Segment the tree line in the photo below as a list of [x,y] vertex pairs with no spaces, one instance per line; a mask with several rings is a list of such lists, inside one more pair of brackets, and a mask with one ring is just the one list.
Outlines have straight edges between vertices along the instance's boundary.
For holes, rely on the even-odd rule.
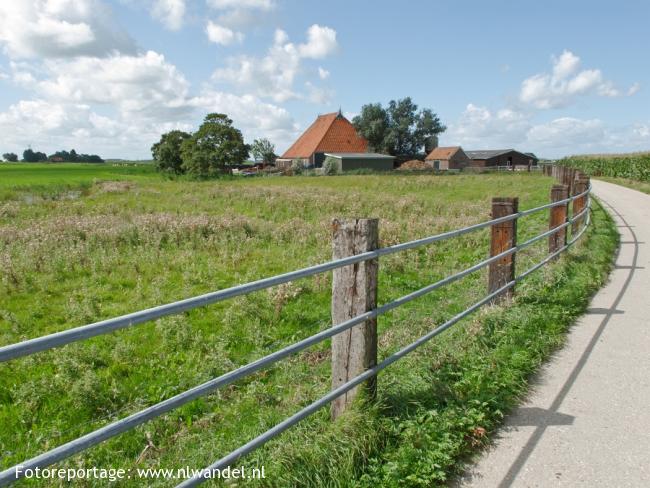
[[[22,161],[31,163],[48,161],[53,162],[78,162],[99,163],[103,163],[104,161],[101,157],[95,154],[79,154],[73,149],[69,151],[64,150],[58,151],[48,156],[44,153],[39,151],[35,151],[28,147],[23,153],[23,157]],[[17,162],[19,159],[17,154],[11,152],[3,154],[4,160],[10,162]]]

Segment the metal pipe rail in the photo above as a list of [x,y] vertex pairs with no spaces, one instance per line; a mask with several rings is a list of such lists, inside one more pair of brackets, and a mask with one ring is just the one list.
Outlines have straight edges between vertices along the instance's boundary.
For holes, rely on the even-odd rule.
[[[589,224],[589,216],[587,213],[587,221],[578,234],[560,249],[552,253],[539,263],[533,266],[502,287],[493,292],[399,351],[388,357],[380,363],[338,387],[291,416],[202,470],[191,478],[180,483],[176,488],[186,488],[196,486],[208,480],[207,473],[226,468],[242,457],[260,447],[264,444],[314,413],[351,389],[370,378],[449,328],[507,290],[566,250],[580,238]],[[589,203],[584,210],[574,216],[567,224],[571,223],[591,208]],[[565,225],[552,229],[553,232],[559,232]],[[531,239],[529,243],[535,242]]]
[[[587,218],[580,232],[565,246],[502,288],[494,292],[414,343],[363,374],[338,388],[300,412],[244,446],[236,459],[272,438],[379,371],[452,325],[498,295],[566,249],[584,233],[589,223],[588,212],[590,208],[589,188],[585,192],[556,202],[456,230],[361,254],[215,292],[85,326],[0,348],[0,362],[101,334],[193,308],[344,266],[443,240],[538,212],[542,210],[565,204],[584,196],[588,199],[586,207],[564,223],[503,252],[482,261],[468,268],[365,313],[338,324],[241,367],[73,440],[15,466],[0,472],[0,487],[17,480],[16,468],[30,469],[48,466],[71,456],[111,438],[264,368],[365,321],[374,318],[481,269],[504,257],[517,252],[550,235],[567,227],[587,213]],[[253,442],[257,442],[251,450],[243,449]]]
[[580,194],[531,209],[456,230],[379,249],[336,260],[240,285],[132,313],[28,340],[14,344],[0,347],[0,362],[7,361],[129,327],[228,299],[318,274],[349,265],[433,243],[462,235],[500,223],[506,222],[554,207],[566,204],[589,193],[589,189]]

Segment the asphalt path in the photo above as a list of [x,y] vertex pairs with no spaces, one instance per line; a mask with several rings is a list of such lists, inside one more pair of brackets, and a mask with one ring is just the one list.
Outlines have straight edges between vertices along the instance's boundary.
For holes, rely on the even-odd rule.
[[621,244],[609,282],[595,295],[586,314],[572,327],[565,347],[555,355],[534,380],[531,393],[525,402],[507,418],[495,441],[454,485],[460,487],[618,487],[650,487],[650,195],[602,181],[592,181],[594,193],[614,219],[621,236]]

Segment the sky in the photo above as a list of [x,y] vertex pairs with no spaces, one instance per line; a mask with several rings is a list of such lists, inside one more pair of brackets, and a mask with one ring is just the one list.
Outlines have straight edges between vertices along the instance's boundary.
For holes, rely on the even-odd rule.
[[434,109],[448,129],[440,136],[440,145],[462,145],[466,150],[514,148],[548,158],[580,153],[650,150],[650,29],[650,2],[643,0],[600,1],[458,0],[373,0],[0,0],[0,152],[21,152],[28,147],[50,154],[61,149],[100,154],[103,158],[150,159],[150,146],[170,129],[195,130],[208,112],[228,113],[248,141],[267,136],[281,154],[319,114],[341,110],[351,119],[365,105],[410,96],[419,107]]

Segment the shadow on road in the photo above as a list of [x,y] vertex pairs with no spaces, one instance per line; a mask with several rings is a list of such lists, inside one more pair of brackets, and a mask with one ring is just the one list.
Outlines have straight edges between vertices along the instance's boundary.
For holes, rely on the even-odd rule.
[[[611,307],[602,309],[590,309],[592,314],[603,314],[603,318],[595,333],[580,357],[574,368],[548,410],[540,409],[538,423],[518,424],[509,425],[536,425],[537,427],[520,453],[498,486],[500,488],[506,488],[510,487],[534,450],[549,425],[570,425],[573,421],[573,417],[557,412],[582,370],[599,339],[610,320],[616,314],[625,313],[617,309],[629,286],[636,270],[640,269],[637,264],[639,249],[639,242],[632,226],[628,225],[623,215],[605,201],[601,199],[608,209],[619,218],[622,224],[617,227],[628,229],[632,237],[632,241],[623,241],[634,245],[633,259],[631,266],[616,266],[615,269],[628,269],[629,273],[624,282]],[[564,419],[562,417],[571,417],[571,422],[562,424],[552,422]],[[618,261],[620,247],[616,257]],[[544,418],[550,422],[543,422]]]

